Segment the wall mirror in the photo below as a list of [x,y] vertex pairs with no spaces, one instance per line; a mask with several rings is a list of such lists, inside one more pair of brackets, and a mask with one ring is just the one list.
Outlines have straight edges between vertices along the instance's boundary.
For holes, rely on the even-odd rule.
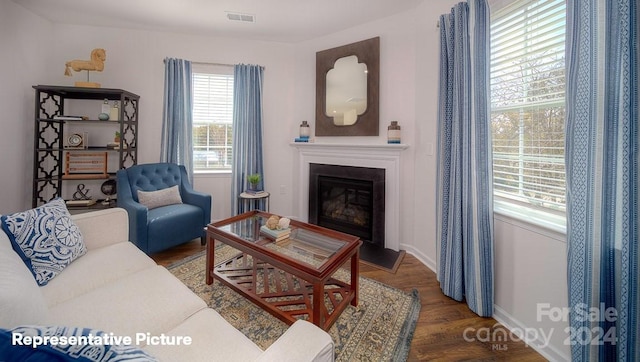
[[377,136],[379,132],[379,37],[366,40],[322,51],[316,53],[316,136]]

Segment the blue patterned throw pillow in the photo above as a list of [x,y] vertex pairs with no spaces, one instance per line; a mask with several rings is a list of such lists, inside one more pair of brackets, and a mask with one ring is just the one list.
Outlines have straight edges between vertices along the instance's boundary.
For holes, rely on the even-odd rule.
[[104,362],[117,362],[135,361],[139,362],[158,361],[154,357],[135,346],[128,345],[113,341],[112,334],[108,334],[101,331],[88,328],[84,328],[53,326],[19,326],[10,330],[0,329],[0,361],[27,361],[31,362],[42,361],[50,362],[63,361]]
[[45,285],[73,261],[86,253],[86,248],[80,231],[71,218],[63,199],[57,198],[44,205],[24,212],[1,216],[1,221],[3,229],[11,241],[13,249],[17,252],[30,270],[40,286]]

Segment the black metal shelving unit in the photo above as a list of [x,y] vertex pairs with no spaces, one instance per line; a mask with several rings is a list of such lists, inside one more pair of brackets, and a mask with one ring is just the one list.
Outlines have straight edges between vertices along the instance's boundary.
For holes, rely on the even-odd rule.
[[[96,179],[94,175],[87,174],[85,179],[81,173],[70,180],[64,178],[64,158],[66,152],[82,152],[101,151],[108,152],[108,156],[117,155],[118,170],[137,165],[139,101],[139,96],[126,90],[118,89],[73,87],[42,85],[35,85],[35,110],[33,178],[32,201],[32,207],[36,207],[47,202],[56,197],[62,196],[63,182]],[[111,149],[106,147],[89,147],[85,149],[77,149],[65,148],[64,140],[65,134],[65,126],[76,123],[97,124],[105,124],[107,122],[111,124],[110,132],[119,131],[121,136],[118,149]],[[65,104],[70,100],[104,100],[119,101],[119,116],[117,121],[104,121],[96,119],[99,112],[89,115],[89,119],[75,120],[62,120],[55,117],[65,115]],[[106,178],[115,178],[115,171],[110,170]]]

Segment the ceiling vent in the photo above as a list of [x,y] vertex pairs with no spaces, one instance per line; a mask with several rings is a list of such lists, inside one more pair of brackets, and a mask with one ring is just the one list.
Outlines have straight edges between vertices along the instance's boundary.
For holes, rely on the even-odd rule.
[[226,12],[227,16],[228,19],[234,21],[239,21],[243,22],[254,23],[255,21],[255,16],[251,14],[246,14],[234,12]]

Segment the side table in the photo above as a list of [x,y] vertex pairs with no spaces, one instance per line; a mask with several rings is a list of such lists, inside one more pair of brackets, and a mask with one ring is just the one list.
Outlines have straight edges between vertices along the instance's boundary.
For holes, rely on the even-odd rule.
[[[255,210],[269,211],[269,201],[270,193],[265,191],[259,191],[261,192],[254,193],[242,192],[239,196],[241,201],[240,206],[241,208],[240,213]],[[260,207],[264,206],[264,209]]]

